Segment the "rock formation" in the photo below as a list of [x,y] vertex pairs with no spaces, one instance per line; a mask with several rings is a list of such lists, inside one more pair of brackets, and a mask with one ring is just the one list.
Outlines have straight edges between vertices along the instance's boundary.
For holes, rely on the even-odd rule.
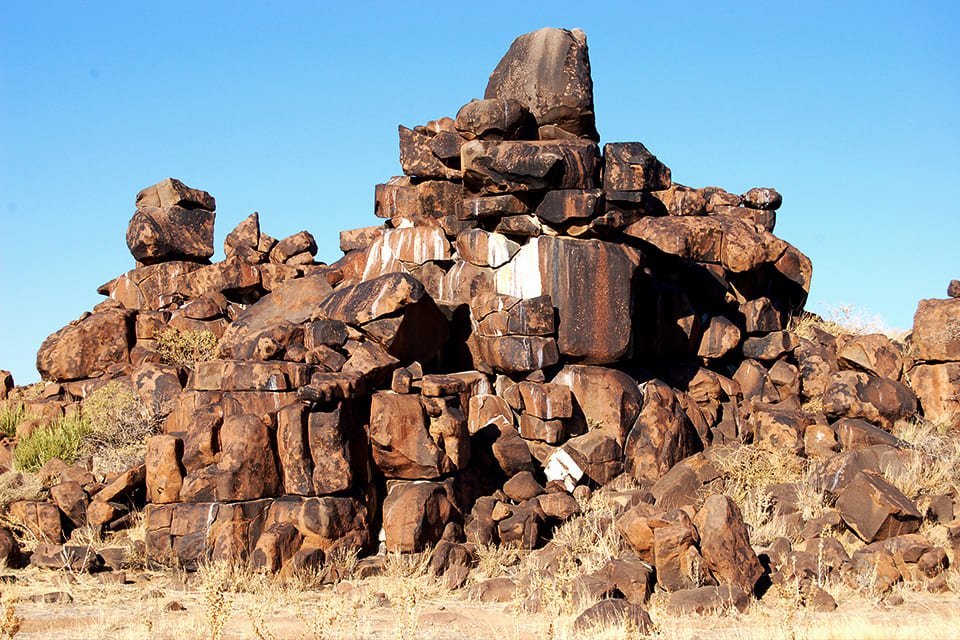
[[[598,144],[586,37],[582,32],[545,29],[518,38],[492,74],[483,96],[449,116],[398,131],[403,174],[375,187],[374,213],[384,224],[340,233],[341,258],[332,264],[315,263],[316,242],[306,231],[278,241],[263,232],[254,213],[227,235],[224,260],[211,264],[215,198],[171,178],[140,192],[126,238],[137,266],[98,289],[108,299],[43,342],[36,363],[50,390],[32,408],[47,416],[68,412],[108,379],[126,380],[146,397],[167,390],[164,433],[150,439],[144,464],[100,488],[90,477],[58,482],[51,503],[18,503],[10,513],[54,543],[80,521],[120,527],[134,491],[146,496],[147,554],[192,569],[206,559],[229,559],[281,572],[315,565],[339,550],[435,551],[439,571],[470,555],[470,544],[544,545],[555,526],[578,513],[584,488],[631,485],[616,524],[635,555],[610,566],[600,578],[643,601],[653,586],[677,593],[676,608],[709,609],[721,585],[729,602],[752,592],[766,573],[781,574],[806,551],[775,548],[761,565],[736,503],[718,494],[703,501],[701,489],[719,481],[713,451],[747,443],[822,460],[825,489],[836,498],[835,517],[868,544],[913,535],[924,516],[882,474],[905,451],[887,429],[920,410],[932,420],[954,419],[960,409],[960,300],[926,300],[917,312],[911,356],[883,335],[837,338],[821,332],[803,338],[791,330],[810,289],[812,266],[805,254],[773,233],[782,197],[770,187],[740,193],[681,185],[664,161],[639,142]],[[185,369],[162,361],[157,336],[168,328],[210,332],[219,340],[217,357]]]

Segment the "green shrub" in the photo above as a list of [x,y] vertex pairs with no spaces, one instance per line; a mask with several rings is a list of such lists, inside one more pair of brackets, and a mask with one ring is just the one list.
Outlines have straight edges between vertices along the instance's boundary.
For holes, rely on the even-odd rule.
[[15,436],[17,426],[27,418],[27,415],[24,406],[20,404],[7,403],[0,407],[0,436],[4,436],[11,437]]
[[218,340],[216,336],[209,330],[196,330],[169,328],[160,332],[157,336],[157,351],[164,362],[193,369],[197,363],[214,359]]
[[58,458],[68,463],[72,463],[79,457],[84,439],[90,431],[87,419],[81,416],[70,416],[60,418],[38,428],[18,441],[13,455],[16,468],[22,471],[37,472],[49,459]]

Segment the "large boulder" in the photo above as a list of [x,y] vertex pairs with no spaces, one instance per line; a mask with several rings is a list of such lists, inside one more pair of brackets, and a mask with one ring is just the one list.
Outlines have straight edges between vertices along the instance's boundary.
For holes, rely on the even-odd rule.
[[919,302],[914,321],[912,338],[914,355],[920,361],[960,361],[960,298],[926,299]]
[[751,547],[748,532],[739,509],[732,499],[723,495],[713,495],[706,499],[694,519],[700,539],[700,552],[714,576],[721,584],[736,585],[746,592],[751,593],[764,571],[756,554]]
[[333,291],[325,276],[320,274],[288,281],[241,312],[223,335],[218,344],[218,350],[221,356],[230,358],[251,359],[256,355],[259,338],[272,334],[279,325],[296,325],[306,322],[318,309],[320,305]]
[[448,497],[444,485],[436,482],[404,482],[395,484],[391,487],[383,504],[383,528],[387,550],[392,552],[411,553],[423,551],[439,541],[447,524],[459,518],[459,513]]
[[474,140],[463,145],[461,152],[461,162],[464,173],[464,185],[474,192],[484,194],[520,193],[553,189],[590,189],[595,187],[600,166],[599,149],[595,143],[580,140],[544,141],[494,141]]
[[676,392],[660,380],[651,380],[643,386],[643,406],[638,418],[627,436],[624,452],[627,471],[639,482],[650,486],[658,480],[678,462],[702,449],[702,443],[698,434],[681,406]]
[[532,240],[523,246],[511,262],[496,271],[496,292],[522,298],[549,295],[558,312],[559,321],[557,343],[561,354],[568,356],[571,361],[587,364],[606,364],[616,362],[629,354],[632,346],[632,316],[636,273],[642,261],[639,254],[627,247],[602,241],[543,236]]
[[953,426],[960,424],[960,362],[950,362],[938,364],[920,364],[911,369],[909,376],[912,389],[918,396],[924,415],[928,420]]
[[135,259],[144,264],[173,260],[205,261],[214,254],[213,240],[215,213],[204,209],[187,209],[177,206],[170,207],[142,207],[137,209],[129,224],[126,237],[128,247]]
[[578,29],[570,31],[552,28],[544,28],[517,38],[491,75],[484,95],[486,99],[500,98],[508,100],[515,100],[528,109],[540,127],[540,137],[557,137],[564,134],[551,132],[554,128],[573,135],[598,140],[600,135],[596,132],[593,98],[593,88],[585,33]]
[[371,404],[370,438],[373,460],[386,478],[419,479],[436,478],[455,469],[453,462],[435,440],[429,430],[428,418],[418,395],[379,392],[372,395]]
[[37,354],[36,365],[41,377],[47,380],[65,381],[96,377],[118,367],[128,366],[132,324],[130,312],[119,308],[108,308],[87,315],[54,333],[43,342]]

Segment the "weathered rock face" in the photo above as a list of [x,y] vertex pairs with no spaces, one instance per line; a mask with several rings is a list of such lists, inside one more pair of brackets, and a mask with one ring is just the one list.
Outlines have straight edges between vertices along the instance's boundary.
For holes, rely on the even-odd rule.
[[213,254],[213,235],[215,212],[202,209],[187,209],[177,206],[168,207],[139,207],[130,221],[127,233],[127,244],[134,258],[145,264],[181,259],[199,261],[208,260]]
[[324,275],[316,275],[292,280],[279,287],[256,303],[240,312],[218,343],[218,351],[225,357],[254,359],[262,339],[276,340],[278,327],[297,325],[306,321],[319,310],[320,305],[333,291]]
[[465,144],[461,151],[461,164],[463,168],[465,185],[478,194],[524,193],[554,189],[590,189],[596,186],[596,178],[599,171],[599,150],[596,144],[587,141],[573,140],[508,141],[500,142],[475,140]]
[[37,356],[37,368],[44,379],[66,381],[99,376],[111,370],[122,370],[129,365],[130,335],[132,327],[130,314],[122,309],[108,308],[85,316],[48,337],[41,346]]
[[585,33],[577,29],[571,31],[547,28],[518,37],[491,75],[484,95],[486,99],[497,98],[516,101],[530,111],[540,129],[541,139],[549,132],[553,137],[561,137],[563,133],[552,131],[557,129],[569,135],[586,137],[593,140],[599,139],[595,123],[592,80]]
[[561,354],[583,363],[599,364],[615,362],[628,354],[631,346],[632,306],[635,274],[640,264],[639,256],[625,248],[597,240],[581,240],[566,238],[540,237],[526,244],[510,263],[501,268],[496,275],[497,292],[521,298],[549,295],[558,312],[559,321],[557,343]]
[[720,495],[710,496],[693,519],[700,537],[699,549],[710,570],[720,584],[735,585],[747,593],[751,593],[764,571],[756,554],[750,545],[749,536],[738,507],[729,497]]
[[933,362],[950,361],[960,361],[960,299],[953,298],[942,300],[921,300],[915,314],[912,340],[916,359]]
[[387,550],[397,552],[420,552],[439,541],[448,522],[454,521],[459,518],[459,514],[447,495],[444,485],[436,482],[400,483],[393,486],[384,501],[383,512],[385,539]]
[[[390,551],[430,552],[431,570],[459,589],[476,559],[470,543],[532,548],[545,576],[556,570],[562,550],[548,538],[598,491],[616,515],[605,519],[629,544],[629,552],[576,581],[576,591],[602,602],[583,614],[581,628],[613,612],[647,624],[639,609],[654,589],[670,592],[668,606],[693,613],[746,604],[767,570],[772,584],[805,584],[819,572],[874,571],[884,582],[943,573],[947,553],[914,537],[923,517],[939,521],[958,540],[954,495],[907,497],[894,486],[895,475],[925,459],[896,436],[899,421],[922,415],[953,427],[960,405],[957,299],[922,302],[908,345],[880,335],[833,336],[817,326],[793,329],[810,287],[810,259],[772,233],[783,196],[767,186],[736,193],[675,183],[672,170],[638,141],[598,146],[586,44],[582,33],[545,29],[519,38],[492,75],[485,99],[467,102],[456,115],[399,130],[401,175],[375,186],[374,213],[384,224],[341,232],[342,258],[329,266],[315,262],[318,242],[307,230],[277,239],[262,231],[256,212],[240,222],[223,243],[226,260],[210,265],[215,204],[212,196],[171,179],[141,191],[127,239],[139,265],[99,288],[110,299],[44,342],[37,363],[48,384],[31,396],[0,371],[0,400],[40,417],[18,425],[19,437],[49,420],[85,411],[86,398],[109,380],[125,386],[164,418],[163,433],[149,438],[143,463],[105,480],[77,465],[49,462],[40,474],[51,500],[14,502],[9,517],[45,542],[34,564],[90,570],[72,545],[60,546],[77,526],[123,529],[145,505],[148,555],[191,569],[213,559],[284,573],[319,568],[330,554],[372,550],[379,541]],[[816,467],[811,483],[832,500],[822,517],[803,523],[799,482],[768,486],[773,514],[802,546],[777,539],[760,563],[737,505],[725,495],[724,455],[779,456]],[[218,341],[215,353],[207,346],[170,364],[168,330]],[[847,530],[869,545],[850,558],[834,537],[820,537],[827,527]],[[504,579],[481,584],[478,598],[511,598],[519,585]],[[17,552],[0,528],[0,558]],[[0,469],[10,467],[9,448],[0,447]]]

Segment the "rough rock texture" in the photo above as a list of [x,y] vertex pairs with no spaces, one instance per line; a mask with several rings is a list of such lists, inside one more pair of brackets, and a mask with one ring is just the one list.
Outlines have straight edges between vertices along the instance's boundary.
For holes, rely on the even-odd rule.
[[[108,299],[43,342],[36,361],[46,384],[27,391],[0,371],[0,402],[32,417],[16,425],[17,439],[53,420],[88,410],[90,396],[109,381],[131,390],[163,422],[161,432],[149,438],[143,463],[109,477],[76,464],[49,461],[39,474],[50,499],[13,502],[7,517],[45,543],[35,564],[93,570],[66,541],[77,526],[121,531],[145,508],[147,555],[192,570],[213,559],[281,573],[320,569],[327,558],[375,551],[430,552],[430,570],[458,589],[476,561],[475,543],[528,549],[548,580],[561,560],[553,532],[600,500],[611,513],[596,524],[627,542],[624,554],[576,580],[576,593],[591,600],[578,629],[626,615],[642,631],[650,622],[641,608],[654,589],[669,592],[668,609],[700,613],[744,606],[767,583],[801,586],[807,606],[830,607],[811,579],[942,580],[947,554],[917,533],[924,518],[943,524],[947,540],[960,541],[956,495],[923,495],[912,501],[893,486],[898,474],[929,462],[897,437],[901,421],[924,417],[954,428],[960,406],[959,299],[922,301],[909,339],[827,333],[831,327],[802,311],[813,275],[809,258],[773,233],[783,196],[767,186],[736,193],[675,183],[673,171],[641,142],[612,142],[599,149],[585,36],[580,32],[546,29],[519,37],[492,75],[484,99],[469,101],[455,115],[399,129],[400,174],[374,187],[373,213],[383,223],[340,233],[341,258],[326,265],[309,231],[274,239],[254,212],[228,233],[224,260],[211,265],[214,197],[170,179],[141,191],[127,237],[137,264],[98,289]],[[770,462],[770,456],[791,468],[810,467],[811,478],[765,487],[772,517],[788,536],[755,550],[738,506],[724,495],[726,461]],[[504,578],[480,583],[475,592],[482,601],[504,601],[527,587]],[[806,489],[826,493],[830,505],[818,519],[801,519]],[[0,556],[18,559],[16,540],[0,529]],[[867,544],[849,556],[827,530]],[[0,468],[10,468],[9,440],[0,451]],[[335,562],[324,573],[335,582]]]
[[543,134],[555,128],[572,135],[598,140],[599,136],[596,130],[593,99],[593,86],[585,34],[577,28],[571,31],[545,28],[517,38],[491,75],[484,94],[485,99],[497,98],[515,100],[529,110]]

